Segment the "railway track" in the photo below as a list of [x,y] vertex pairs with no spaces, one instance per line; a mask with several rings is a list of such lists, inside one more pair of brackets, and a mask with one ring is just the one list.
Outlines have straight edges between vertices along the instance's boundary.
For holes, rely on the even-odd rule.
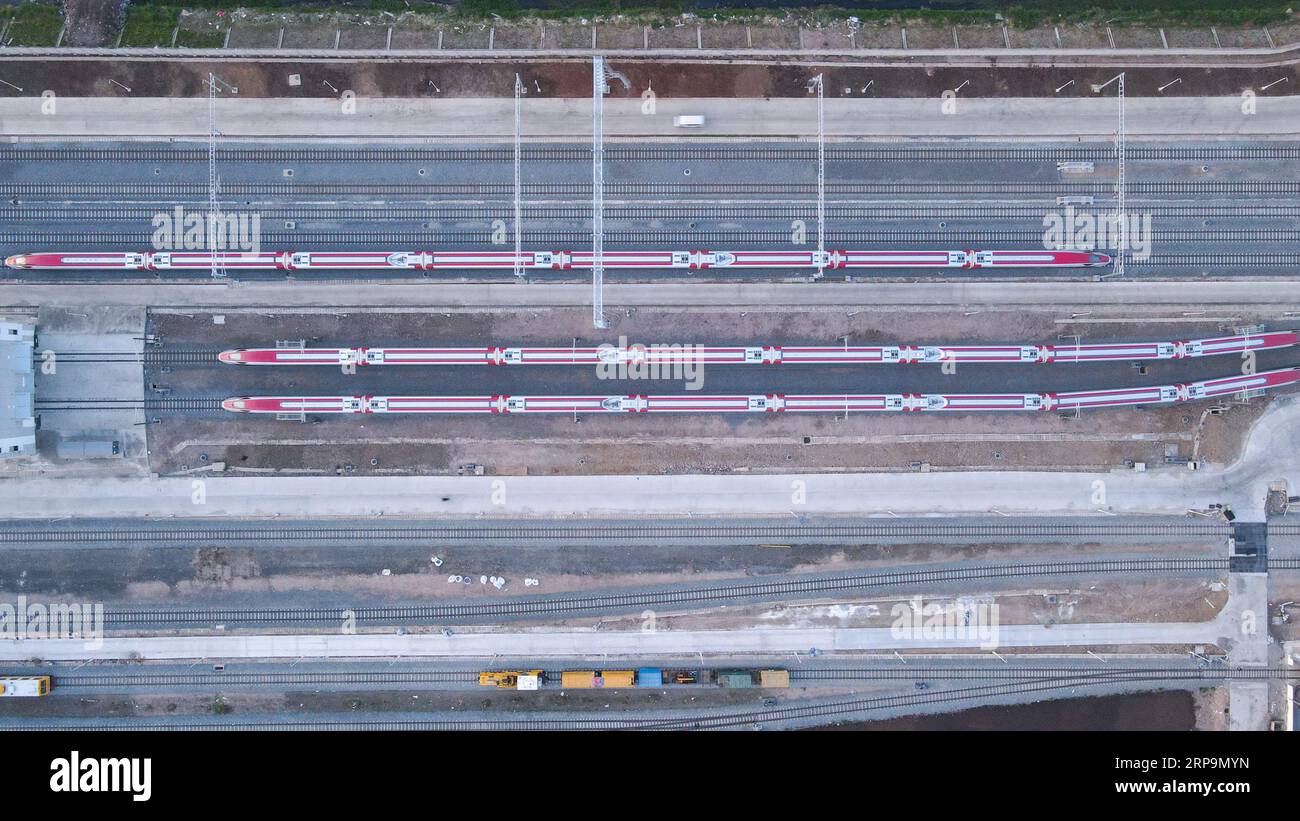
[[803,543],[856,544],[892,540],[949,542],[1001,540],[1081,543],[1101,539],[1172,541],[1217,543],[1232,534],[1229,525],[1201,519],[1173,520],[1155,516],[1151,521],[1117,521],[1101,518],[1085,521],[949,521],[870,519],[830,524],[777,521],[758,523],[654,522],[618,524],[561,521],[458,524],[354,524],[303,525],[286,522],[230,523],[196,519],[181,523],[160,523],[146,527],[131,519],[113,525],[68,523],[56,525],[10,520],[0,523],[0,545],[97,544],[155,545],[282,544],[426,544],[432,547],[442,543],[476,544],[527,543],[655,544],[665,542],[725,541],[732,544],[784,544],[792,540]]
[[[219,163],[365,163],[424,162],[457,163],[513,162],[511,147],[440,148],[416,146],[367,147],[249,148],[225,146],[216,150]],[[1076,146],[1044,147],[979,147],[827,144],[826,159],[831,162],[1047,162],[1080,161],[1107,162],[1113,159],[1113,151],[1104,147]],[[607,162],[683,161],[767,161],[816,162],[816,145],[797,143],[775,145],[725,144],[693,146],[609,144],[604,149]],[[93,162],[97,163],[156,162],[200,163],[209,161],[206,148],[132,146],[99,148],[12,148],[0,150],[0,163],[41,162]],[[1267,161],[1300,159],[1300,145],[1171,147],[1135,145],[1127,147],[1127,161]],[[590,162],[592,152],[587,146],[531,145],[521,148],[522,161],[563,162]]]
[[[332,247],[456,247],[479,248],[491,246],[492,229],[485,224],[481,231],[410,230],[406,231],[263,231],[259,237],[263,248]],[[1042,247],[1043,229],[1003,230],[982,228],[934,230],[900,229],[847,230],[827,227],[826,242],[853,246],[866,245],[961,247],[964,242]],[[683,242],[716,244],[739,248],[745,246],[788,247],[791,237],[789,229],[767,230],[708,229],[691,231],[636,228],[629,230],[605,230],[604,243],[648,247],[667,247]],[[1185,230],[1154,231],[1150,244],[1227,242],[1231,243],[1300,243],[1300,228],[1201,228]],[[0,244],[41,243],[87,245],[99,250],[108,247],[133,248],[148,247],[151,234],[146,228],[133,236],[120,231],[44,231],[0,233]],[[531,247],[562,248],[591,242],[590,230],[534,230],[521,232],[521,240]]]
[[[996,667],[931,667],[909,664],[900,668],[877,667],[808,669],[802,665],[789,671],[791,684],[894,681],[1019,681],[1027,679],[1084,678],[1100,681],[1128,675],[1143,674],[1174,678],[1191,674],[1206,682],[1300,680],[1300,668],[1233,668],[1211,667],[1195,670],[1184,667],[1118,667],[1086,672],[1076,667],[1027,667],[1000,665]],[[476,685],[480,670],[389,670],[380,671],[336,671],[156,673],[128,672],[84,675],[79,673],[59,676],[55,692],[165,687],[218,687],[380,685],[443,684]],[[547,679],[558,680],[562,670],[544,670]]]
[[[197,365],[218,363],[217,356],[221,349],[203,350],[187,350],[146,348],[142,351],[96,352],[55,351],[56,361],[59,365],[76,364],[142,363],[148,366],[175,365]],[[40,361],[42,357],[38,354],[35,360]]]
[[[513,183],[394,183],[300,182],[254,183],[223,182],[222,191],[224,201],[251,196],[296,197],[315,196],[328,200],[342,196],[373,198],[387,196],[450,198],[514,197]],[[1113,182],[1059,181],[915,182],[826,182],[826,193],[831,196],[921,194],[943,196],[1032,196],[1090,195],[1103,200],[1113,195]],[[167,200],[169,209],[177,199],[206,204],[208,184],[197,182],[123,183],[77,183],[9,182],[0,184],[0,198],[108,196],[114,202],[129,198],[154,197]],[[816,183],[736,182],[610,182],[605,183],[605,196],[634,195],[658,195],[681,199],[704,196],[714,200],[742,195],[796,196],[816,197]],[[1286,198],[1300,194],[1300,181],[1284,180],[1198,181],[1128,181],[1128,198],[1178,195],[1199,199],[1229,196]],[[590,197],[590,183],[524,183],[522,194],[532,199],[552,199],[559,196]]]
[[509,598],[485,603],[376,607],[332,608],[297,608],[172,610],[162,609],[105,610],[105,625],[112,628],[177,627],[219,624],[339,624],[349,616],[359,623],[449,623],[516,618],[571,617],[657,608],[664,610],[737,602],[780,601],[799,597],[862,592],[934,584],[1082,575],[1140,575],[1162,573],[1225,574],[1228,570],[1227,558],[1173,558],[1155,559],[1076,561],[983,565],[950,568],[859,572],[824,576],[687,585],[632,592],[600,594],[563,594]]
[[1111,684],[1186,683],[1210,680],[1198,671],[1179,671],[1183,674],[1140,672],[1115,675],[1104,679],[1081,676],[1029,680],[956,689],[938,689],[881,696],[840,698],[757,709],[736,708],[701,711],[697,714],[646,718],[542,717],[535,715],[513,719],[457,718],[326,719],[322,720],[259,721],[247,719],[169,722],[149,719],[109,725],[101,724],[15,725],[13,729],[103,730],[180,731],[224,730],[300,731],[311,730],[634,730],[674,730],[750,728],[777,723],[826,724],[841,720],[868,718],[871,714],[890,710],[948,704],[979,703],[994,699]]
[[1246,268],[1265,268],[1284,269],[1294,273],[1294,269],[1300,265],[1300,253],[1199,253],[1157,254],[1153,253],[1146,260],[1130,260],[1130,267],[1155,269],[1164,268],[1194,268],[1215,269],[1213,273],[1220,273],[1223,269]]
[[[424,226],[507,218],[509,207],[450,204],[422,205],[399,203],[388,205],[323,206],[304,203],[290,208],[279,205],[255,208],[262,220],[306,222],[420,222]],[[926,206],[907,201],[886,205],[833,203],[827,204],[827,219],[887,221],[922,220],[969,220],[976,221],[1020,219],[1041,222],[1044,212],[1043,205],[1005,205],[938,203]],[[605,206],[605,221],[697,220],[708,221],[815,219],[816,201],[789,201],[781,203],[768,203],[684,206],[676,203]],[[46,222],[139,222],[147,224],[159,213],[159,208],[137,205],[100,206],[75,204],[64,205],[0,206],[0,223]],[[1300,205],[1175,205],[1156,203],[1142,209],[1156,219],[1266,219],[1293,220],[1300,217]],[[591,204],[523,204],[524,220],[590,220]]]
[[159,412],[210,411],[225,413],[221,407],[221,399],[186,398],[101,399],[79,399],[59,400],[38,398],[36,402],[36,410],[40,412],[79,411],[106,411],[139,410]]

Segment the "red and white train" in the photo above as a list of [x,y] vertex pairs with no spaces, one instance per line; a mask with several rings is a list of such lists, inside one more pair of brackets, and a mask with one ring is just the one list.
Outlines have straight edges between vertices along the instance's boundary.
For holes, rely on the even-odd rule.
[[[1008,250],[786,251],[605,251],[602,257],[605,269],[685,269],[689,270],[767,268],[825,269],[916,268],[970,269],[1001,268],[1065,268],[1106,266],[1113,260],[1107,254],[1088,251]],[[453,252],[447,251],[357,251],[353,252],[275,251],[258,253],[220,252],[219,261],[227,271],[440,270],[516,269],[516,254],[512,251]],[[36,270],[208,270],[213,264],[211,252],[37,252],[14,255],[4,259],[8,268]],[[593,251],[522,251],[518,262],[524,271],[545,271],[592,268]]]
[[694,364],[874,364],[964,362],[977,363],[1051,363],[1183,359],[1277,349],[1300,344],[1300,331],[1290,330],[1194,340],[1060,345],[893,346],[789,346],[767,345],[741,346],[645,345],[578,347],[364,348],[310,348],[288,347],[237,349],[219,353],[220,362],[243,365],[562,365],[640,364],[665,365],[688,362]]
[[307,414],[403,414],[618,413],[756,413],[784,412],[809,413],[982,411],[1043,411],[1172,404],[1248,392],[1272,390],[1300,382],[1300,368],[1290,368],[1187,383],[1074,392],[989,394],[780,395],[724,395],[525,396],[521,395],[443,396],[240,397],[223,400],[222,408],[235,412],[299,416]]

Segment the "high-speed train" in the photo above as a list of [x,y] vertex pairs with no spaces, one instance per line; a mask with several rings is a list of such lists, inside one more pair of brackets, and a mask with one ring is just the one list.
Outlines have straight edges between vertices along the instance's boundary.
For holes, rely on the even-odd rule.
[[1072,392],[1044,393],[973,394],[795,395],[787,394],[719,395],[526,396],[522,395],[440,396],[237,397],[224,400],[221,407],[232,412],[300,416],[308,414],[404,414],[619,413],[793,413],[1045,411],[1147,405],[1167,405],[1241,393],[1276,389],[1300,382],[1300,368],[1290,368],[1186,383]]
[[327,348],[286,347],[233,349],[219,353],[220,362],[241,365],[585,365],[633,364],[666,365],[688,362],[694,364],[894,364],[958,362],[963,363],[1053,363],[1183,359],[1277,349],[1300,344],[1300,331],[1287,330],[1204,339],[1118,343],[944,346],[938,345],[835,346],[786,346],[767,344],[732,346],[672,345],[637,345],[586,347],[518,347],[490,345],[480,347],[374,348],[361,347]]
[[[671,250],[665,251],[605,251],[601,258],[606,269],[683,269],[692,270],[766,268],[822,269],[918,268],[963,269],[1099,267],[1111,264],[1111,256],[1091,251],[1008,250],[912,250],[750,251]],[[258,253],[219,252],[218,261],[228,271],[418,270],[423,271],[492,269],[514,270],[517,259],[513,251],[454,252],[448,251],[357,251],[353,252],[275,251]],[[4,259],[7,268],[36,270],[208,270],[214,265],[211,252],[89,252],[37,252],[14,255]],[[523,271],[547,271],[592,268],[594,257],[593,251],[522,251],[517,261]]]

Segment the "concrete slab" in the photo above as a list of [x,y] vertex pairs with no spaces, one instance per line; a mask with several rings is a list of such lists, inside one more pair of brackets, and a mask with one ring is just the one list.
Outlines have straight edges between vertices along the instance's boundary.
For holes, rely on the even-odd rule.
[[1163,42],[1158,28],[1134,27],[1113,27],[1112,31],[1115,47],[1122,49],[1158,49],[1163,48]]
[[645,47],[646,37],[645,27],[638,24],[623,24],[603,23],[597,26],[596,37],[597,47],[601,49],[640,49]]
[[592,40],[590,27],[568,23],[561,23],[547,22],[542,25],[542,43],[541,48],[550,49],[590,49]]
[[284,48],[307,49],[324,49],[333,50],[338,27],[332,23],[296,23],[286,25],[283,44]]
[[654,49],[693,49],[698,47],[696,24],[678,23],[673,25],[657,27],[652,26],[649,35],[650,47]]
[[748,48],[748,39],[745,25],[711,23],[707,22],[701,25],[701,36],[704,48]]
[[1209,28],[1193,29],[1166,28],[1165,32],[1169,47],[1173,49],[1182,48],[1216,48],[1213,32]]
[[1292,44],[1300,43],[1300,23],[1288,23],[1280,25],[1270,25],[1268,28],[1275,44],[1280,47]]
[[1231,27],[1216,27],[1220,43],[1223,48],[1264,48],[1269,46],[1268,39],[1262,28],[1254,27],[1235,28]]
[[800,35],[801,49],[835,49],[840,50],[854,48],[856,39],[855,31],[845,22],[838,22],[833,24],[816,28],[802,28]]
[[257,23],[250,23],[236,22],[232,25],[228,43],[228,47],[234,49],[274,49],[279,42],[280,34],[280,26]]
[[[767,26],[755,25],[750,27],[750,35],[755,49],[762,49],[793,50],[799,47],[800,38],[798,29],[793,27]],[[899,47],[900,40],[896,37],[888,41],[889,45],[879,47],[886,47],[895,48]]]
[[1052,26],[1041,26],[1029,29],[1009,29],[1012,48],[1028,48],[1055,49],[1061,47],[1056,38],[1056,29]]
[[1264,573],[1231,573],[1229,579],[1230,599],[1219,616],[1225,627],[1225,636],[1219,643],[1228,653],[1230,662],[1236,665],[1266,665],[1269,659],[1268,612],[1268,576]]
[[1006,44],[1001,26],[956,26],[958,44],[963,48],[969,48],[990,49],[1005,48]]
[[1062,25],[1058,27],[1061,40],[1061,47],[1067,49],[1105,49],[1111,46],[1104,26],[1078,24],[1076,25]]
[[867,49],[900,49],[902,45],[901,25],[863,25],[855,33],[855,40],[858,48]]
[[515,25],[499,23],[494,26],[493,49],[535,49],[541,47],[542,30],[539,24],[525,24]]
[[1268,682],[1231,681],[1228,686],[1229,692],[1229,730],[1234,731],[1263,731],[1268,729],[1269,723],[1268,697],[1269,687]]
[[364,23],[344,24],[339,26],[340,32],[339,49],[384,49],[387,42],[387,26]]
[[952,27],[944,25],[933,25],[910,22],[906,24],[907,45],[909,50],[951,50],[955,48]]
[[[145,321],[144,308],[91,307],[78,311],[48,307],[40,311],[38,331],[38,354],[41,358],[36,373],[37,400],[123,398],[144,397],[142,365],[138,362],[78,364],[60,360],[60,352],[126,352],[137,354],[142,350]],[[43,460],[61,464],[54,452],[60,441],[112,438],[120,441],[123,459],[137,462],[142,468],[146,463],[145,415],[141,409],[89,410],[41,412],[41,429],[38,434],[38,450]],[[50,361],[46,361],[46,351],[53,352]]]
[[391,48],[395,50],[421,49],[438,49],[440,28],[435,26],[418,25],[407,22],[401,22],[394,26]]
[[442,49],[487,49],[491,38],[491,26],[484,24],[462,24],[442,27],[443,39]]

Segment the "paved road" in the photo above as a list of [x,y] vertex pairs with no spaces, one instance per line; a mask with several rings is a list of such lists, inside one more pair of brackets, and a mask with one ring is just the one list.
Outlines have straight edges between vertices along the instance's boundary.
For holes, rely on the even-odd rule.
[[[354,114],[344,114],[340,100],[219,99],[216,117],[226,138],[352,138],[365,141],[379,135],[424,139],[513,140],[513,99],[371,99],[358,97]],[[830,99],[825,102],[825,134],[837,138],[1054,138],[1111,140],[1116,126],[1116,100],[957,99],[954,107],[944,100],[884,99],[854,100]],[[18,139],[108,137],[148,138],[167,137],[208,138],[207,100],[171,98],[60,98],[55,115],[45,115],[39,96],[0,99],[0,132]],[[605,133],[610,137],[681,137],[682,131],[672,126],[674,115],[705,114],[708,123],[691,138],[725,136],[816,137],[816,101],[811,99],[681,99],[659,100],[653,116],[643,113],[641,100],[609,99],[604,106]],[[1244,114],[1240,98],[1145,98],[1128,105],[1127,127],[1130,140],[1176,137],[1293,138],[1300,135],[1300,97],[1259,98],[1254,114]],[[524,135],[557,139],[590,139],[591,101],[567,99],[528,99],[523,104]]]

